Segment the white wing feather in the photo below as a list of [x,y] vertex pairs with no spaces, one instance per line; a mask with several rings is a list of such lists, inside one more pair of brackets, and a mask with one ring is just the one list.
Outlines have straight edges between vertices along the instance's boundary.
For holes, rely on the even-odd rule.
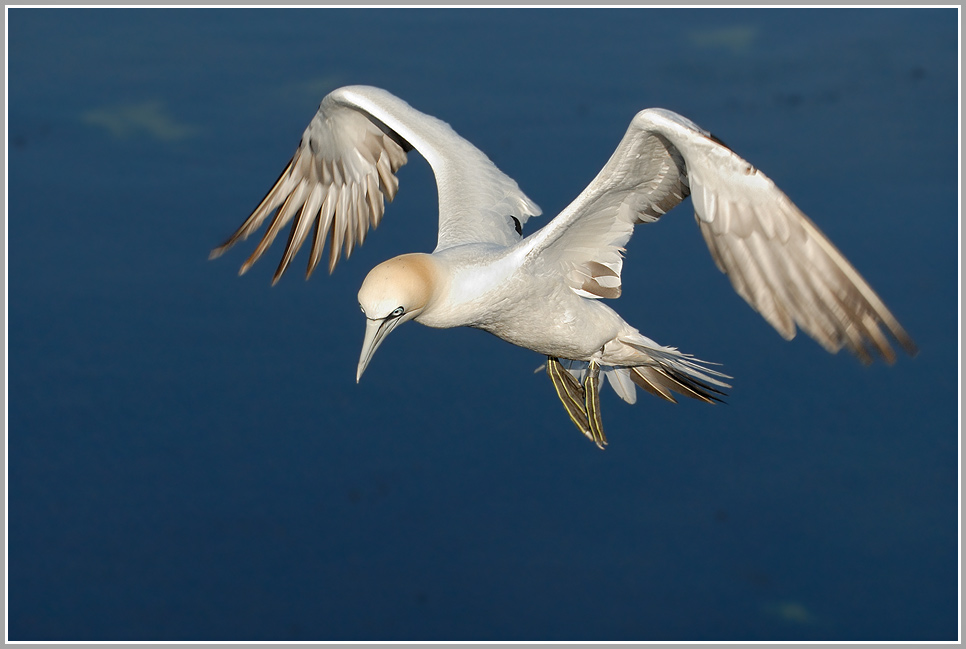
[[383,215],[385,197],[391,201],[398,190],[397,170],[407,162],[406,152],[415,148],[430,163],[437,181],[439,197],[439,231],[437,250],[465,243],[488,242],[508,247],[520,241],[520,228],[530,216],[540,215],[540,208],[526,197],[513,180],[501,172],[482,152],[452,130],[447,123],[420,112],[385,90],[363,86],[348,86],[327,94],[303,135],[298,149],[272,189],[235,233],[210,255],[216,257],[257,230],[270,215],[275,214],[264,236],[239,273],[244,273],[267,249],[283,226],[294,220],[286,247],[273,281],[278,281],[314,224],[314,238],[306,276],[310,275],[319,261],[327,237],[329,241],[329,271],[333,271],[343,249],[347,258],[355,246],[362,244],[370,227],[377,227]]
[[795,336],[796,325],[833,353],[845,346],[867,364],[872,349],[890,363],[896,358],[882,327],[910,354],[917,352],[914,343],[869,285],[812,222],[765,175],[694,123],[670,111],[650,108],[637,114],[614,154],[591,184],[555,219],[520,245],[529,264],[554,264],[578,294],[592,298],[617,297],[620,292],[621,253],[636,223],[655,221],[691,193],[697,221],[718,268],[729,276],[735,290],[787,340]]

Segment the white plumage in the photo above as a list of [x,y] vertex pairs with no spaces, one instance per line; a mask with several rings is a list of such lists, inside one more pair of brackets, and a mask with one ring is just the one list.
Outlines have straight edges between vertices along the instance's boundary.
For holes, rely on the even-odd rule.
[[667,110],[649,109],[638,113],[608,163],[582,193],[545,227],[523,238],[523,226],[541,210],[478,149],[455,133],[446,123],[418,111],[383,89],[354,86],[338,89],[325,97],[288,166],[255,211],[212,257],[253,233],[274,213],[265,235],[241,269],[242,274],[263,254],[286,223],[294,222],[274,280],[278,280],[313,230],[307,275],[317,266],[328,238],[330,273],[344,250],[346,257],[382,219],[385,197],[391,201],[398,189],[397,172],[413,148],[425,157],[434,171],[439,191],[439,236],[433,254],[411,253],[383,262],[369,273],[358,296],[368,322],[357,380],[390,330],[411,319],[433,327],[474,326],[548,357],[548,372],[575,425],[601,446],[606,443],[600,424],[597,396],[599,371],[626,402],[635,402],[635,385],[673,402],[672,391],[707,401],[716,400],[727,377],[673,348],[662,346],[637,331],[601,300],[620,296],[624,248],[636,224],[654,222],[691,194],[698,226],[719,269],[728,275],[736,291],[787,340],[800,328],[833,353],[845,346],[867,364],[876,353],[891,364],[895,359],[889,335],[912,355],[916,346],[872,289],[820,231],[769,178],[688,119]]

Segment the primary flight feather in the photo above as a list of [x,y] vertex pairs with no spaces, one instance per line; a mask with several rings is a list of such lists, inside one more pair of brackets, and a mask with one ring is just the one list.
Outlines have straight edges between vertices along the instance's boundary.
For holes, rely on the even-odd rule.
[[635,402],[635,386],[673,402],[672,392],[710,402],[719,400],[728,377],[699,360],[646,338],[601,300],[620,297],[624,247],[637,224],[654,222],[691,194],[698,226],[719,269],[728,275],[735,290],[787,340],[800,328],[833,353],[844,347],[868,364],[877,354],[890,364],[895,361],[892,340],[910,354],[917,353],[913,341],[863,278],[821,232],[768,177],[688,119],[662,108],[640,111],[602,171],[566,209],[539,230],[524,238],[523,226],[542,211],[479,150],[441,121],[418,111],[383,89],[352,85],[325,96],[286,169],[256,209],[212,257],[251,235],[271,216],[267,231],[239,272],[243,273],[265,252],[285,225],[293,223],[273,282],[277,282],[312,232],[306,277],[316,268],[328,241],[330,273],[344,251],[347,258],[383,216],[385,198],[392,200],[398,188],[397,172],[413,148],[426,158],[435,173],[439,197],[439,235],[433,254],[408,253],[381,263],[368,274],[358,295],[367,323],[357,380],[390,330],[411,319],[432,327],[472,326],[547,356],[547,371],[573,423],[602,449],[606,442],[600,418],[599,387],[604,378],[625,401]]

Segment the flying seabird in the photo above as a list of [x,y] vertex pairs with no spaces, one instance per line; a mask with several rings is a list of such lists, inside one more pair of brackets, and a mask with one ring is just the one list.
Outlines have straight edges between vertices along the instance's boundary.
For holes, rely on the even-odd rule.
[[358,296],[367,325],[356,377],[358,382],[376,350],[392,330],[410,319],[434,328],[474,327],[546,356],[546,370],[570,418],[582,433],[602,448],[607,443],[600,417],[599,389],[604,378],[624,401],[635,403],[635,386],[673,402],[673,392],[707,402],[719,401],[729,376],[708,367],[707,363],[645,337],[602,301],[620,297],[623,252],[636,224],[655,222],[691,194],[697,224],[718,268],[728,276],[735,290],[787,340],[800,328],[832,354],[845,347],[868,365],[876,354],[891,364],[896,358],[887,333],[911,356],[917,346],[868,284],[816,226],[766,176],[707,131],[675,112],[653,108],[638,113],[607,164],[575,200],[541,229],[524,236],[524,225],[542,211],[488,157],[440,120],[420,112],[383,89],[349,85],[327,94],[304,133],[295,154],[267,195],[232,236],[210,254],[213,259],[253,233],[274,213],[266,232],[239,272],[243,274],[266,251],[285,224],[293,222],[273,283],[277,282],[312,231],[306,279],[319,264],[327,238],[330,274],[344,252],[347,258],[384,216],[384,199],[393,200],[399,186],[396,174],[414,148],[431,164],[439,190],[439,233],[434,252],[404,254],[377,265],[364,280]]

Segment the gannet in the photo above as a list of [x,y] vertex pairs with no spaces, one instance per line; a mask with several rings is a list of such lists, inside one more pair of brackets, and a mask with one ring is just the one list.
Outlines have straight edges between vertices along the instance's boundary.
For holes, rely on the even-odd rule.
[[697,225],[717,265],[741,297],[786,339],[792,339],[799,327],[832,354],[845,347],[867,365],[878,354],[890,365],[896,358],[886,332],[911,356],[917,346],[869,285],[808,217],[764,174],[708,132],[681,115],[656,107],[639,112],[603,169],[566,209],[538,230],[524,237],[523,227],[542,211],[488,157],[444,122],[419,111],[385,90],[361,85],[338,88],[323,99],[292,158],[272,188],[236,232],[210,254],[213,259],[253,233],[274,212],[266,233],[238,272],[243,275],[268,248],[284,225],[294,222],[272,284],[277,282],[313,229],[306,280],[320,262],[326,238],[329,242],[328,267],[331,274],[344,251],[346,258],[382,220],[386,199],[392,201],[399,187],[396,174],[413,148],[429,162],[438,185],[438,239],[433,253],[407,253],[377,265],[366,277],[357,296],[367,323],[356,377],[357,383],[388,334],[410,319],[433,328],[474,327],[545,356],[547,373],[573,424],[601,449],[607,444],[600,415],[599,390],[606,381],[626,403],[636,402],[635,386],[673,403],[672,392],[711,403],[723,396],[729,377],[700,360],[647,338],[602,301],[620,297],[624,247],[637,224],[653,223],[691,194]]

